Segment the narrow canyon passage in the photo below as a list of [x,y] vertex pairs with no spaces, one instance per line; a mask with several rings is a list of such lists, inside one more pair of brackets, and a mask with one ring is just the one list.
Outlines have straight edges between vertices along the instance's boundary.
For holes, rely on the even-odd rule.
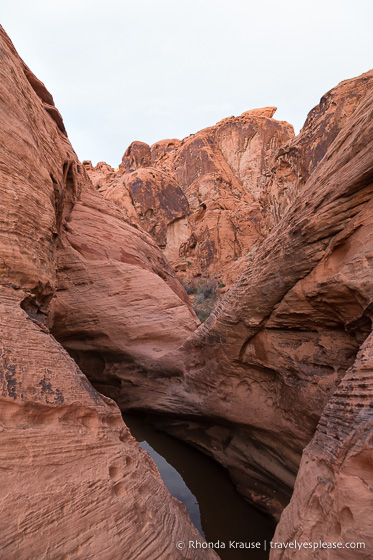
[[[227,473],[220,465],[189,445],[157,429],[143,415],[131,415],[124,413],[123,418],[126,424],[143,449],[148,452],[157,464],[162,478],[172,495],[182,501],[186,506],[194,524],[209,543],[220,541],[226,544],[226,548],[215,549],[222,560],[247,560],[249,553],[252,560],[264,560],[269,558],[268,543],[272,538],[275,528],[274,522],[245,501],[238,493]],[[260,549],[244,550],[228,548],[229,541],[248,542],[260,542]],[[267,540],[267,547],[263,545]]]
[[[218,557],[203,539],[226,544],[214,547],[221,559],[266,558],[275,524],[259,510],[278,520],[274,540],[287,545],[271,551],[270,560],[293,560],[292,542],[364,542],[364,550],[351,558],[350,549],[326,556],[324,560],[364,560],[372,549],[373,375],[373,150],[373,71],[345,81],[325,94],[295,138],[291,125],[274,120],[271,106],[226,119],[183,140],[167,140],[151,145],[133,141],[118,168],[80,163],[68,139],[62,119],[48,90],[23,62],[0,25],[0,100],[2,141],[0,145],[0,375],[1,553],[6,560],[183,560],[213,560]],[[263,547],[227,547],[228,542],[263,543]],[[297,560],[310,560],[306,546],[296,556]],[[129,414],[145,415],[150,427]]]

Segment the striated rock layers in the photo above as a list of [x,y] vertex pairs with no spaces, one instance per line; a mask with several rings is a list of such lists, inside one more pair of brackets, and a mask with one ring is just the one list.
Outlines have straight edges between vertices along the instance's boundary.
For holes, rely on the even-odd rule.
[[[321,549],[320,542],[327,543],[321,553],[318,549],[312,558],[319,554],[327,560],[345,560],[365,559],[370,557],[373,544],[372,528],[373,447],[373,347],[371,334],[362,347],[353,366],[347,373],[323,413],[315,436],[304,452],[292,500],[282,516],[273,540],[286,543],[296,540],[300,542],[315,542]],[[270,560],[283,560],[293,558],[295,551],[273,549]],[[303,549],[296,552],[297,558],[306,559],[310,558],[310,550]],[[330,543],[342,543],[342,548],[331,548]]]
[[[110,390],[123,409],[147,411],[164,428],[207,452],[227,468],[242,493],[250,500],[278,517],[290,498],[303,449],[311,440],[327,402],[348,371],[360,371],[356,355],[371,333],[372,281],[372,171],[373,167],[372,72],[359,79],[350,81],[350,90],[343,83],[346,99],[352,98],[356,82],[365,84],[363,91],[358,89],[353,111],[324,148],[325,154],[312,169],[307,163],[309,175],[304,185],[294,187],[294,198],[246,266],[244,273],[205,323],[187,339],[181,347],[153,358],[149,352],[145,361],[123,367],[112,351],[110,360],[106,357],[105,376],[116,379]],[[331,441],[338,438],[339,429],[354,437],[354,423],[342,427],[342,410],[349,409],[353,418],[372,414],[368,404],[369,386],[357,375],[365,400],[349,402],[349,393],[343,393],[340,410],[331,404],[327,418],[328,432],[319,434],[318,444],[312,445],[307,452],[314,462],[314,472],[323,460],[316,456],[324,437]],[[330,484],[339,485],[339,475],[334,470],[347,452],[341,438],[341,448],[326,449]],[[307,527],[311,521],[298,515],[294,505],[289,514]],[[315,501],[315,517],[321,525],[323,517]],[[319,113],[317,123],[319,130],[328,130]],[[87,303],[81,298],[76,314],[83,313]],[[371,503],[369,487],[363,485],[365,498]],[[330,111],[326,105],[325,120],[330,123]],[[330,419],[334,409],[336,413],[335,426]],[[307,498],[302,488],[299,500]]]
[[[167,338],[168,349],[185,337],[197,320],[183,300],[185,294],[149,237],[123,221],[123,213],[104,201],[92,188],[67,139],[62,120],[49,93],[19,58],[6,34],[0,27],[0,92],[1,148],[0,200],[1,212],[0,237],[0,401],[1,527],[0,546],[3,558],[8,560],[49,558],[119,559],[200,558],[198,551],[177,551],[175,541],[200,538],[182,505],[168,493],[153,462],[134,440],[123,422],[117,404],[95,391],[73,360],[50,333],[53,320],[57,323],[61,306],[51,311],[51,302],[55,294],[57,261],[67,268],[80,269],[80,282],[75,286],[76,296],[88,289],[98,308],[108,281],[113,309],[135,277],[140,283],[130,307],[141,326],[141,305],[136,308],[135,299],[148,299],[153,318],[143,320],[142,336],[149,346],[149,353],[156,352]],[[148,332],[161,320],[159,337],[154,342]],[[82,220],[82,233],[75,236],[75,214]],[[90,335],[93,341],[98,330],[91,316]],[[66,277],[60,290],[67,290],[74,279]],[[123,242],[121,247],[112,250],[116,236]],[[203,550],[203,557],[216,558],[211,550]],[[105,239],[106,248],[94,242],[94,238]],[[111,283],[104,275],[113,272]],[[63,337],[63,328],[58,325],[59,334]]]
[[321,99],[319,104],[311,110],[299,135],[282,146],[277,153],[274,159],[274,164],[261,196],[261,200],[267,211],[267,226],[270,230],[283,216],[288,206],[292,203],[312,172],[324,157],[327,150],[340,131],[345,125],[366,93],[372,88],[373,77],[371,71],[358,77],[344,81],[324,95]]
[[197,277],[214,277],[231,284],[241,269],[234,264],[242,255],[246,263],[248,251],[256,249],[266,232],[263,226],[266,222],[263,203],[260,198],[273,162],[273,157],[280,147],[294,136],[292,125],[272,119],[276,108],[269,107],[245,112],[239,117],[230,117],[183,140],[165,140],[150,146],[141,142],[133,142],[126,151],[118,171],[114,175],[100,164],[94,168],[86,161],[86,168],[94,184],[105,197],[114,201],[125,209],[128,215],[135,219],[151,234],[183,281],[190,281]]
[[125,222],[122,211],[113,205],[105,204],[100,196],[93,192],[84,192],[69,216],[67,226],[61,236],[61,245],[58,256],[58,291],[52,305],[53,313],[53,334],[97,384],[99,389],[110,395],[111,385],[121,385],[116,378],[117,368],[147,370],[149,363],[178,348],[199,324],[184,290],[158,248],[148,235]]

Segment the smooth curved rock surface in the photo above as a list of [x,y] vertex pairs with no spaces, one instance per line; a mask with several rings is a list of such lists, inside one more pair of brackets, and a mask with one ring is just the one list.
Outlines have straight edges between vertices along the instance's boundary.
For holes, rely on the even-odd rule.
[[[312,113],[298,141],[302,146],[294,165],[292,197],[282,199],[275,186],[278,168],[270,175],[274,129],[280,146],[291,127],[269,119],[272,108],[226,120],[180,143],[171,140],[151,148],[143,143],[132,143],[117,174],[99,187],[111,201],[106,201],[90,185],[63,131],[42,84],[28,75],[6,36],[2,34],[1,109],[7,143],[2,144],[1,202],[4,219],[1,224],[1,419],[2,463],[4,467],[2,544],[8,558],[61,556],[159,558],[202,557],[191,549],[178,553],[174,542],[198,538],[183,507],[168,495],[153,464],[130,437],[113,402],[94,391],[75,363],[108,395],[114,397],[123,409],[145,411],[160,425],[208,453],[227,468],[242,494],[277,518],[289,500],[303,450],[306,445],[292,501],[282,516],[275,538],[281,541],[329,538],[370,543],[372,431],[371,414],[372,331],[373,105],[371,87],[372,72],[340,86]],[[151,238],[139,227],[127,175],[147,172],[160,161],[158,171],[179,182],[192,213],[177,219],[172,232],[173,248],[205,220],[211,237],[203,266],[210,273],[222,255],[213,251],[216,220],[247,203],[263,218],[263,199],[269,192],[280,208],[269,236],[264,222],[263,240],[244,265],[241,276],[204,325],[193,331],[198,323],[180,283]],[[200,250],[194,241],[184,251]],[[214,557],[212,550],[203,550],[203,557]],[[50,328],[69,353],[50,335]],[[353,558],[346,550],[337,558]],[[44,534],[44,541],[36,540],[35,533]],[[111,173],[103,164],[102,174]]]
[[145,143],[137,141],[133,141],[127,149],[122,159],[120,167],[122,171],[133,171],[139,168],[144,167],[148,167],[151,162],[151,156],[150,147]]
[[[192,524],[184,506],[169,495],[153,461],[137,444],[124,424],[117,404],[95,391],[70,357],[47,331],[21,308],[24,291],[2,287],[0,303],[1,366],[0,385],[0,457],[2,468],[0,495],[2,527],[0,542],[3,557],[10,560],[65,557],[109,560],[125,558],[153,559],[202,558],[198,551],[177,552],[176,544],[179,540],[202,540]],[[212,551],[207,551],[208,557],[216,558]]]
[[128,224],[121,209],[109,202],[105,203],[96,192],[84,192],[80,200],[75,205],[61,239],[61,245],[58,256],[58,289],[53,305],[53,334],[78,362],[89,377],[106,394],[115,396],[116,391],[112,392],[111,383],[120,388],[120,379],[115,376],[119,368],[139,370],[145,373],[149,363],[180,346],[199,324],[186,294],[174,272],[165,261],[161,252],[148,235]]
[[[192,524],[184,506],[170,496],[154,463],[135,441],[124,424],[117,404],[94,390],[74,361],[50,333],[51,301],[55,294],[57,258],[69,230],[79,197],[103,200],[93,189],[67,138],[43,103],[52,100],[44,85],[30,73],[25,76],[25,67],[4,31],[0,27],[0,112],[1,126],[0,161],[1,220],[0,227],[0,458],[2,472],[0,489],[1,551],[6,560],[74,558],[109,560],[127,558],[151,559],[202,558],[198,550],[177,551],[176,541],[202,538]],[[144,247],[142,269],[149,271],[156,267],[164,274],[161,260],[146,234],[136,232]],[[181,288],[171,273],[168,303],[183,307],[175,293]],[[112,239],[121,226],[129,232],[132,227],[121,223],[122,215],[117,217],[111,233]],[[216,558],[214,551],[203,550],[203,557]],[[119,274],[118,283],[128,280]],[[127,246],[132,242],[128,233]]]

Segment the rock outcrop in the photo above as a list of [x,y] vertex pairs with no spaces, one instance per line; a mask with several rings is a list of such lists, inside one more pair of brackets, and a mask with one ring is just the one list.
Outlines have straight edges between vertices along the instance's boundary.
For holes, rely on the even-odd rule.
[[115,376],[118,367],[130,370],[148,371],[148,363],[178,348],[199,324],[186,294],[174,272],[166,262],[161,252],[149,236],[126,222],[122,211],[111,203],[105,203],[96,192],[83,192],[81,198],[75,205],[69,217],[67,226],[61,236],[61,245],[58,256],[58,290],[52,306],[53,312],[53,324],[52,333],[77,361],[99,389],[110,395],[111,383],[120,388],[120,379]]
[[92,166],[92,162],[88,160],[82,161],[82,163],[95,188],[97,189],[101,188],[105,188],[106,185],[115,175],[116,170],[111,167],[111,166],[104,162],[100,162],[94,167]]
[[[154,290],[161,294],[163,285],[165,292],[159,310],[155,294],[151,301],[153,314],[174,325],[178,317],[187,330],[195,323],[194,315],[182,301],[185,296],[171,271],[166,267],[163,271],[163,260],[146,234],[131,229],[116,209],[112,218],[110,208],[92,188],[68,140],[52,98],[44,86],[24,65],[4,31],[0,27],[0,95],[1,143],[0,204],[1,208],[0,241],[1,251],[0,274],[0,382],[1,527],[0,545],[3,557],[8,559],[65,558],[105,559],[122,558],[200,558],[198,551],[180,551],[174,546],[178,540],[201,539],[184,507],[168,493],[152,460],[137,444],[124,424],[116,404],[93,389],[74,361],[50,333],[53,322],[51,303],[56,291],[56,271],[59,252],[86,272],[76,289],[76,296],[89,285],[90,264],[97,277],[103,268],[99,253],[103,250],[97,241],[102,232],[107,242],[122,230],[126,232],[126,242],[115,255],[105,248],[106,260],[117,274],[112,281],[112,301],[126,283],[134,280],[127,277],[129,269],[143,279],[153,274]],[[85,218],[84,243],[78,247],[67,245],[76,212]],[[141,257],[133,256],[133,247],[137,244],[143,248]],[[149,287],[144,282],[143,291],[137,290],[137,298],[144,298]],[[216,558],[212,550],[203,550],[203,557]],[[91,340],[96,335],[93,319],[90,325]],[[175,326],[174,341],[182,335]],[[121,259],[129,265],[126,270],[121,269]],[[94,294],[99,305],[100,291]],[[102,209],[101,224],[98,200]],[[155,346],[148,335],[148,344]]]
[[357,77],[344,81],[321,97],[319,104],[311,110],[298,136],[283,145],[276,155],[274,164],[262,194],[261,200],[267,211],[267,224],[269,229],[279,222],[286,210],[293,202],[312,172],[324,157],[331,144],[353,113],[363,97],[372,87],[372,74],[370,72]]
[[[181,141],[173,139],[159,142],[150,147],[143,142],[133,142],[126,151],[118,172],[112,177],[102,167],[102,162],[87,172],[104,196],[123,206],[133,219],[139,218],[142,226],[152,235],[184,283],[194,284],[196,278],[216,278],[221,284],[231,285],[243,271],[260,243],[284,214],[306,182],[310,174],[324,157],[328,148],[350,117],[373,82],[369,73],[343,82],[322,97],[319,104],[309,114],[300,133],[295,139],[290,125],[272,120],[276,107],[249,110],[236,118],[230,117]],[[132,184],[136,185],[134,197]]]
[[271,107],[244,112],[240,117],[230,117],[213,126],[190,136],[182,141],[175,140],[164,140],[150,147],[141,142],[133,142],[124,154],[122,163],[114,178],[98,167],[87,170],[92,180],[104,196],[120,205],[149,232],[163,250],[165,255],[184,282],[191,282],[196,278],[215,278],[224,283],[233,283],[241,268],[234,263],[241,257],[247,262],[248,251],[255,250],[266,233],[264,211],[260,198],[273,162],[273,157],[280,147],[293,137],[293,127],[287,123],[275,121],[272,117],[276,108]]
[[[158,425],[203,450],[227,468],[243,496],[278,518],[289,501],[300,464],[294,495],[282,517],[274,540],[365,542],[366,550],[327,551],[326,559],[362,557],[372,544],[369,524],[372,508],[372,390],[373,104],[371,72],[332,89],[310,114],[300,135],[293,141],[290,124],[273,121],[273,108],[258,109],[224,121],[184,140],[162,141],[151,147],[137,141],[129,147],[117,172],[102,162],[97,168],[77,162],[52,97],[19,58],[5,33],[1,31],[1,117],[5,142],[1,143],[0,306],[1,455],[4,483],[1,487],[2,550],[7,559],[46,557],[123,558],[200,558],[197,550],[177,551],[175,541],[199,538],[182,505],[169,496],[154,465],[129,434],[111,397],[125,410],[147,412]],[[158,245],[187,278],[224,274],[236,254],[242,275],[200,328],[189,300]],[[271,552],[273,560],[290,558],[284,549]],[[203,549],[203,558],[215,558],[213,550]],[[82,370],[105,396],[94,390]],[[308,548],[296,554],[308,559]],[[190,261],[180,266],[176,255]],[[88,172],[101,195],[87,179]]]
[[160,248],[164,249],[165,257],[172,256],[173,252],[172,241],[169,234],[169,230],[173,228],[173,224],[178,223],[186,217],[189,213],[189,204],[183,192],[175,180],[169,175],[152,167],[144,169],[138,169],[132,173],[124,175],[124,180],[125,186],[128,190],[141,225],[151,234]]

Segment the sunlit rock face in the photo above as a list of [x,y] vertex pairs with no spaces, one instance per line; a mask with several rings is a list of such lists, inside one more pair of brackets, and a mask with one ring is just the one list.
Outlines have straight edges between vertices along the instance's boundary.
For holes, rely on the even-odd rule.
[[[1,525],[0,546],[3,558],[9,560],[51,558],[113,559],[118,558],[200,558],[196,551],[179,552],[175,547],[176,541],[200,538],[183,506],[168,493],[153,462],[134,440],[123,422],[117,404],[94,389],[73,360],[50,333],[54,320],[62,338],[64,331],[58,321],[63,305],[54,309],[54,302],[61,287],[55,271],[65,252],[85,270],[75,295],[93,280],[84,257],[100,270],[98,248],[90,253],[94,235],[100,237],[100,215],[95,205],[99,199],[102,215],[107,215],[106,238],[112,237],[123,228],[128,235],[126,245],[138,243],[144,247],[142,258],[129,257],[132,249],[123,248],[127,256],[111,256],[117,280],[113,280],[113,296],[127,280],[120,269],[121,257],[144,271],[143,278],[152,274],[158,279],[158,292],[162,281],[166,293],[159,307],[153,295],[153,312],[166,323],[165,315],[172,322],[172,306],[187,332],[196,321],[188,306],[182,302],[183,292],[168,268],[163,269],[162,258],[146,234],[133,230],[118,214],[111,217],[104,201],[93,189],[67,138],[61,117],[54,105],[52,96],[20,59],[5,32],[0,28],[0,98],[1,144],[0,200],[1,212],[0,237],[0,397]],[[68,235],[74,224],[75,211],[86,216],[85,245],[68,246]],[[176,327],[171,344],[182,337]],[[98,219],[94,229],[89,219],[92,215]],[[96,328],[92,320],[90,336],[95,337]],[[203,556],[216,557],[210,549]],[[164,283],[159,274],[168,279]]]

